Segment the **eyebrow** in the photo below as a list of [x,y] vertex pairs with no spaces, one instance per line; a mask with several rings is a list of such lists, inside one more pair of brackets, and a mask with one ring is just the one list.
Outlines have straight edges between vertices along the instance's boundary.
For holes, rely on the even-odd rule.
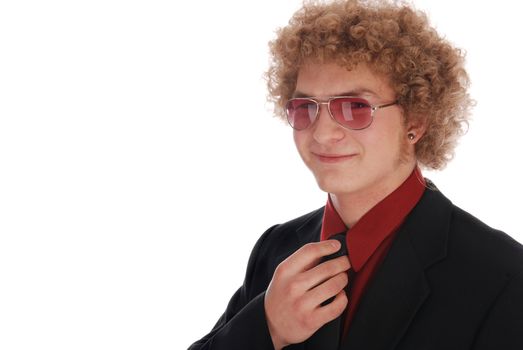
[[[358,88],[353,90],[342,92],[331,96],[359,96],[367,94],[378,96],[375,91],[369,89],[363,88]],[[314,97],[314,96],[299,91],[295,91],[292,96],[294,98],[307,98]]]

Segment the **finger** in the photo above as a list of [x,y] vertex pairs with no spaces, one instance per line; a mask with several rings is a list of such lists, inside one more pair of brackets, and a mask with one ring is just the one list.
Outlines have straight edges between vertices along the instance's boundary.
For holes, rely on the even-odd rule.
[[337,293],[333,301],[329,304],[325,306],[320,306],[314,310],[313,315],[317,320],[319,324],[318,328],[340,316],[344,312],[346,308],[348,303],[348,299],[346,294],[343,289],[338,293]]
[[308,285],[309,289],[311,289],[327,280],[332,277],[340,273],[348,270],[351,266],[350,262],[347,256],[345,255],[322,263],[303,273],[302,277],[304,282]]
[[314,308],[330,298],[336,295],[344,289],[348,282],[348,276],[346,272],[342,272],[327,280],[323,283],[317,286],[311,290],[307,292],[306,296],[307,300],[307,304]]
[[309,243],[300,248],[283,262],[285,266],[285,274],[294,275],[308,270],[317,265],[320,258],[324,256],[329,255],[337,251],[341,248],[341,244],[335,240],[329,240],[320,242]]

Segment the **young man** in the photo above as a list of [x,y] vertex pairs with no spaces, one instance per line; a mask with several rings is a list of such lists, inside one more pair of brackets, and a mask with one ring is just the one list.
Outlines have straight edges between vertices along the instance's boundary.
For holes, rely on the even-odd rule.
[[429,25],[424,15],[406,6],[377,1],[355,1],[305,5],[278,34],[271,46],[273,61],[268,73],[268,87],[278,114],[286,118],[294,130],[294,140],[301,157],[329,198],[325,207],[283,224],[273,226],[263,234],[252,251],[243,285],[231,299],[224,313],[210,333],[192,345],[190,349],[429,349],[523,349],[523,254],[523,247],[504,233],[491,228],[452,204],[432,183],[424,179],[418,166],[437,169],[446,165],[466,122],[471,101],[467,93],[468,81],[461,53],[438,35]]

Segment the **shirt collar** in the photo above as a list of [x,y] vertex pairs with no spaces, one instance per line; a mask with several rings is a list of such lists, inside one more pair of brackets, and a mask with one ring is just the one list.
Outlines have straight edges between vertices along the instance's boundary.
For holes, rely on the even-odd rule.
[[357,273],[372,255],[385,238],[386,238],[396,231],[406,217],[419,201],[426,187],[424,179],[419,168],[417,166],[408,178],[395,190],[372,208],[365,214],[361,218],[353,227],[348,230],[338,213],[336,211],[329,197],[324,212],[321,234],[321,240],[325,240],[335,234],[345,231],[347,231],[346,240],[352,267]]

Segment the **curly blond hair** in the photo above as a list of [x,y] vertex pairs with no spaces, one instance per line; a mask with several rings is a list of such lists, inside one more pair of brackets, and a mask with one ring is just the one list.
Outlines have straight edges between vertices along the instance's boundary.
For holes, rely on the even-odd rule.
[[278,30],[276,39],[269,43],[272,61],[266,75],[269,93],[268,100],[274,103],[275,115],[285,118],[284,105],[294,92],[299,69],[308,62],[334,62],[350,69],[360,63],[366,63],[373,72],[388,77],[404,112],[405,122],[424,123],[427,131],[416,144],[416,156],[419,163],[426,168],[441,169],[452,159],[457,141],[467,128],[469,113],[473,102],[468,94],[469,79],[464,67],[464,52],[454,47],[431,27],[425,14],[404,3],[386,1],[344,0],[329,3],[309,2],[294,14],[288,25]]

